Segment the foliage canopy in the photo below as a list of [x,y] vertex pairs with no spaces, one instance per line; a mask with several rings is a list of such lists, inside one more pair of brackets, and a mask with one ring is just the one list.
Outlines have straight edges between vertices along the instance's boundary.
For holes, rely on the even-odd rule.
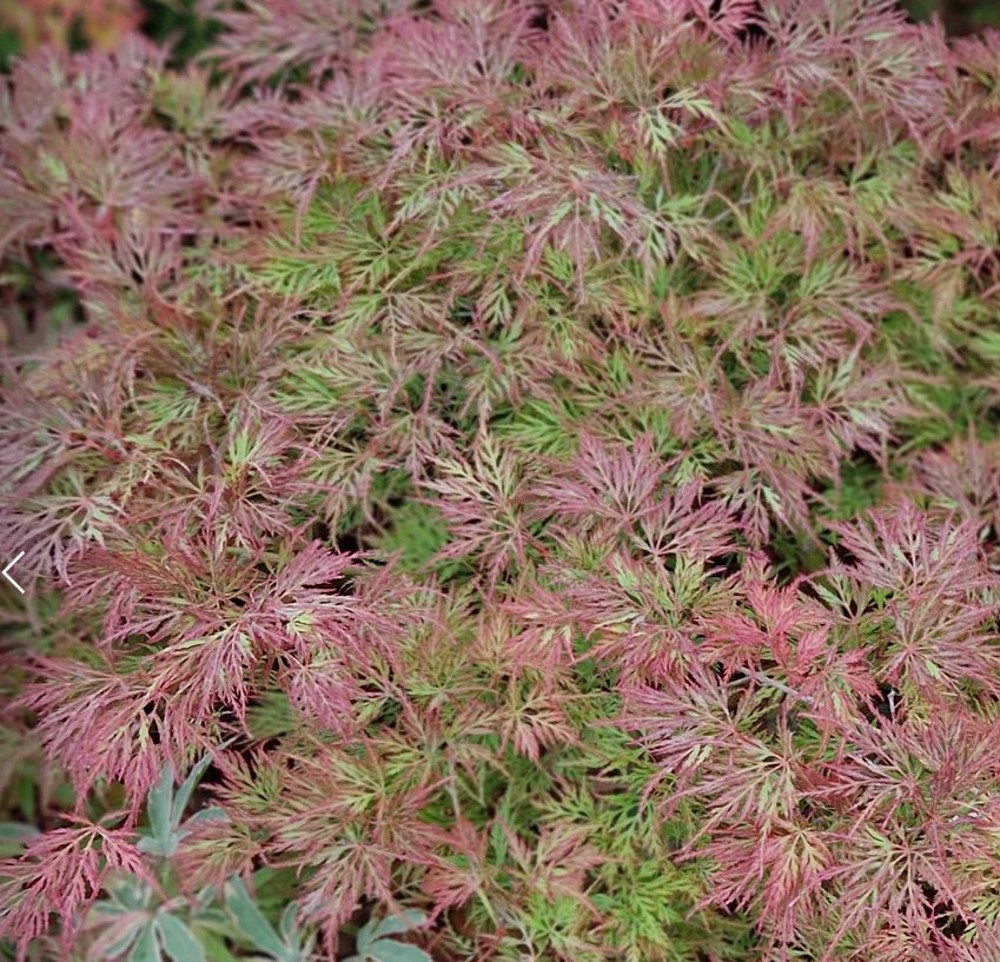
[[0,935],[22,959],[312,959],[685,962],[1000,959],[1000,636],[1000,237],[1000,33],[948,42],[937,27],[910,25],[888,0],[287,0],[205,4],[222,28],[200,64],[172,67],[167,51],[132,34],[111,52],[34,51],[0,87],[0,248],[6,285],[0,445],[0,558],[27,551],[17,571],[28,593],[4,598]]

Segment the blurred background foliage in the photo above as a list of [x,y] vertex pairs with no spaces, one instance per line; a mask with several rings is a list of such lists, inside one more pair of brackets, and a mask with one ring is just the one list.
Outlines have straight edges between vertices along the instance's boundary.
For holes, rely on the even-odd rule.
[[904,0],[901,4],[915,20],[929,20],[935,12],[941,16],[946,30],[950,35],[961,35],[977,32],[989,27],[1000,28],[1000,2],[996,0]]
[[[193,57],[208,44],[213,32],[213,22],[198,13],[198,0],[0,0],[0,69],[4,69],[12,56],[46,43],[54,43],[74,49],[87,47],[112,48],[126,32],[137,27],[156,40],[171,45],[176,61],[183,62]],[[1000,0],[900,0],[901,5],[915,20],[929,20],[935,13],[941,17],[947,32],[952,35],[968,34],[990,27],[1000,28]]]
[[11,57],[46,43],[54,43],[74,50],[89,47],[113,49],[127,31],[137,27],[157,41],[170,44],[179,63],[189,60],[208,45],[213,32],[213,23],[198,12],[198,0],[0,0],[0,69],[6,69]]

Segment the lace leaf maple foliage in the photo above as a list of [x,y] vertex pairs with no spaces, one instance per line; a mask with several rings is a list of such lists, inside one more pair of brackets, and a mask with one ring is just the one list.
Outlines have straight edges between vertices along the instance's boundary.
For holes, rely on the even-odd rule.
[[6,277],[40,279],[28,309],[45,348],[3,353],[0,435],[0,555],[14,557],[27,594],[3,600],[2,743],[22,746],[0,769],[0,803],[11,823],[39,823],[0,863],[0,935],[22,959],[199,949],[211,958],[347,956],[375,920],[422,920],[382,951],[434,959],[827,962],[990,958],[1000,944],[996,735],[1000,353],[997,349],[1000,90],[996,34],[949,44],[936,26],[911,26],[887,0],[504,0],[211,2],[221,30],[200,64],[173,68],[167,52],[135,36],[106,53],[36,52],[16,64],[0,90],[0,249]]

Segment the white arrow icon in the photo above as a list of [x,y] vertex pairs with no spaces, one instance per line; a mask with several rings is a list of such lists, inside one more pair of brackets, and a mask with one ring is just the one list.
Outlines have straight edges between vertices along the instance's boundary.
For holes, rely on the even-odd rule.
[[4,578],[12,584],[21,594],[25,593],[23,588],[19,585],[9,573],[10,569],[24,556],[25,551],[21,551],[1,572]]

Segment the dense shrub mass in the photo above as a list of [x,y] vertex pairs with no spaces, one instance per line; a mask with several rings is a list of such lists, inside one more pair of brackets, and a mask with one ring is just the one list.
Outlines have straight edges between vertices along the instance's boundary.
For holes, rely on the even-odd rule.
[[0,216],[6,322],[0,429],[0,555],[27,593],[3,585],[0,935],[22,960],[281,960],[628,962],[1000,960],[1000,326],[1000,33],[948,44],[937,26],[913,26],[886,0],[281,0],[207,4],[224,28],[200,66],[168,68],[167,52],[133,35],[112,53],[36,52],[16,65],[0,93]]

